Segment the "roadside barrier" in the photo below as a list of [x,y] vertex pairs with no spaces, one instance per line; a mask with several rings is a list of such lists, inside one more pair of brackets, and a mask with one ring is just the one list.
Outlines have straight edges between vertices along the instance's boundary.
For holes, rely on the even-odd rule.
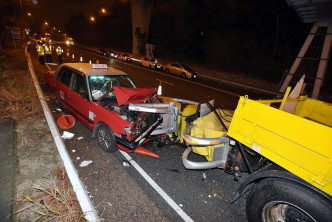
[[27,50],[27,47],[25,47],[25,51],[31,76],[33,81],[45,115],[46,120],[48,124],[58,150],[60,156],[64,164],[66,171],[83,213],[85,218],[89,221],[93,222],[97,222],[102,221],[98,217],[97,212],[94,207],[84,187],[82,182],[79,177],[77,172],[61,137],[57,127],[47,103],[40,86],[35,72],[31,60],[30,55]]

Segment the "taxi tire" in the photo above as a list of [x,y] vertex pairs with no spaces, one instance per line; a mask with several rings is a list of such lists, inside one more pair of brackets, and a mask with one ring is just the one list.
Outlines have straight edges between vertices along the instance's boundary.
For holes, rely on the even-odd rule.
[[99,126],[97,130],[97,140],[99,145],[104,151],[112,153],[118,151],[118,149],[116,141],[114,134],[111,129],[107,126],[103,124]]
[[181,74],[182,78],[186,78],[186,73],[183,73]]
[[248,196],[246,204],[246,213],[249,222],[272,221],[279,212],[275,210],[287,206],[283,216],[285,221],[302,221],[308,221],[308,215],[314,219],[314,221],[331,221],[332,215],[332,203],[322,196],[310,189],[294,182],[281,179],[265,179],[254,186]]

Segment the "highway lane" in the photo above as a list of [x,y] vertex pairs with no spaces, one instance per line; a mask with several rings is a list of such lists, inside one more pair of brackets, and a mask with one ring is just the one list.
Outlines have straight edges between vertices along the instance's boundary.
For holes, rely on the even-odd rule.
[[[90,193],[93,202],[102,216],[107,221],[129,220],[142,221],[182,221],[178,214],[161,198],[132,166],[127,167],[123,166],[124,157],[119,153],[111,154],[103,152],[98,146],[96,141],[90,138],[91,132],[78,121],[70,131],[75,134],[74,139],[64,141],[80,176]],[[151,142],[145,147],[161,155],[160,160],[136,154],[129,154],[165,192],[195,221],[245,221],[245,200],[241,199],[233,204],[229,204],[241,182],[233,181],[233,177],[218,169],[198,171],[187,170],[182,166],[181,157],[184,147],[177,144],[171,144],[163,146]],[[128,73],[139,86],[152,87],[159,84],[158,80],[166,81],[172,84],[164,84],[164,95],[176,90],[175,97],[183,98],[185,94],[187,99],[199,101],[203,98],[201,94],[208,95],[208,87],[199,89],[199,93],[195,94],[198,89],[190,88],[193,82],[176,77],[160,74],[153,71],[138,67],[118,61],[90,55],[92,59],[97,59],[102,63],[107,63],[112,66]],[[43,88],[49,99],[49,104],[55,115],[59,113],[54,105],[54,94],[46,88]],[[92,160],[93,164],[83,168],[78,165],[84,160]],[[204,161],[199,155],[192,155],[195,160]],[[44,69],[38,73],[41,78]],[[80,52],[85,56],[89,53]],[[240,181],[244,179],[246,175],[244,174]],[[84,138],[78,141],[79,136]],[[196,100],[193,95],[198,96]],[[229,93],[229,97],[234,96]],[[80,57],[75,54],[77,59]],[[182,88],[177,90],[181,86]]]
[[162,80],[163,95],[175,98],[179,98],[186,99],[198,102],[205,100],[215,99],[217,106],[222,107],[226,106],[235,109],[239,98],[239,96],[249,95],[249,97],[254,99],[269,98],[265,95],[260,94],[230,87],[226,85],[219,87],[216,86],[212,83],[207,82],[203,79],[199,77],[195,80],[184,79],[179,76],[155,70],[140,66],[136,60],[129,63],[112,58],[101,56],[91,52],[71,47],[71,51],[75,53],[77,59],[81,56],[88,62],[91,58],[92,63],[98,59],[100,63],[105,63],[114,68],[121,70],[130,75],[138,87],[157,87]]

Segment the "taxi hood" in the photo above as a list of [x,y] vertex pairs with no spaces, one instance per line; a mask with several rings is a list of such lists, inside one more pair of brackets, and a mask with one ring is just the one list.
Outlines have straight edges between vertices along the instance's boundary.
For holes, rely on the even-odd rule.
[[146,101],[157,92],[157,89],[155,88],[126,88],[115,86],[114,85],[113,89],[117,100],[118,106],[127,105],[129,105],[129,103],[142,103]]

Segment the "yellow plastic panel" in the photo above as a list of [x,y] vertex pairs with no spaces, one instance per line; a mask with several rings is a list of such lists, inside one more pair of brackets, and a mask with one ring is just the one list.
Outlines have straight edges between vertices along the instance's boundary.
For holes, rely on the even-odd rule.
[[[225,131],[224,131],[223,127],[214,112],[212,112],[207,115],[199,118],[193,122],[194,126],[191,131],[191,136],[199,138],[219,138],[225,135]],[[213,159],[214,146],[193,146],[193,152],[194,152],[203,156],[205,156],[208,161],[212,161]]]

